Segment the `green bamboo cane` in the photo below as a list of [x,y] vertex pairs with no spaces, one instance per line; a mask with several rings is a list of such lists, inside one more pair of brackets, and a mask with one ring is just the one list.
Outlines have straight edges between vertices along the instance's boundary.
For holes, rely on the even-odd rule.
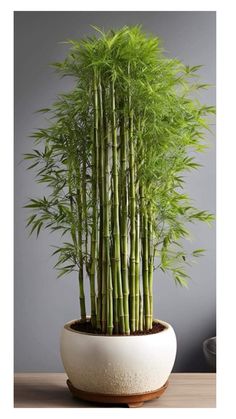
[[104,222],[104,199],[105,187],[104,154],[104,137],[106,128],[105,124],[105,120],[103,98],[101,80],[101,76],[99,73],[98,82],[98,95],[99,117],[99,201],[100,205],[99,224],[99,244],[98,267],[97,285],[98,287],[97,310],[97,328],[101,329],[102,303],[102,284],[104,281],[104,268],[104,238],[103,234]]
[[151,328],[151,324],[150,301],[149,277],[149,256],[148,235],[148,220],[147,211],[145,208],[144,213],[144,229],[143,250],[144,254],[143,259],[143,265],[144,287],[144,294],[145,316],[145,326],[146,330]]
[[[112,334],[114,328],[114,332],[118,334],[118,301],[117,284],[112,282],[113,274],[110,259],[110,219],[111,215],[110,204],[110,176],[109,153],[110,129],[107,119],[106,98],[106,89],[104,83],[101,82],[100,99],[102,106],[103,128],[104,140],[103,151],[104,149],[103,182],[104,205],[103,218],[103,243],[102,262],[103,260],[102,268],[102,291],[103,295],[102,312],[102,316],[106,321],[104,331],[106,330],[108,334]],[[111,324],[114,323],[114,327]]]
[[141,293],[141,290],[139,293],[139,322],[138,329],[141,331],[143,331],[144,320],[143,317],[143,301]]
[[[139,328],[139,320],[140,310],[139,306],[140,302],[140,215],[138,211],[136,211],[136,227],[135,248],[135,302],[136,318],[135,329],[138,330]],[[138,194],[138,189],[137,192]]]
[[[109,275],[109,267],[107,257],[106,259],[106,255],[105,258],[103,266],[103,273],[102,292],[102,311],[101,322],[102,332],[104,333],[106,332],[107,314],[106,316],[107,310],[107,287],[106,282],[107,284],[107,278]],[[109,244],[106,243],[109,242],[109,235],[108,238],[106,237],[107,231],[105,226],[104,233],[104,241],[105,239],[104,245],[104,249],[105,255],[108,253],[109,249]],[[106,226],[106,215],[105,217],[104,223]]]
[[128,207],[127,184],[127,177],[126,173],[127,169],[127,139],[125,117],[125,112],[124,103],[122,99],[121,109],[120,126],[120,150],[121,148],[120,157],[120,176],[121,210],[121,255],[122,277],[123,294],[124,302],[124,310],[125,332],[126,336],[130,334],[129,316],[129,289],[128,266],[128,227],[127,223],[128,219]]
[[[82,157],[82,172],[81,189],[82,203],[81,201],[81,197],[79,197],[79,189],[77,192],[77,206],[82,205],[82,218],[81,222],[84,227],[85,242],[84,246],[84,250],[85,256],[83,262],[83,257],[80,252],[80,260],[85,266],[87,274],[90,278],[90,269],[88,261],[88,228],[87,205],[87,185],[86,181],[87,171],[87,161],[86,144],[87,143],[83,142]],[[83,269],[81,269],[79,275],[81,286],[81,295],[85,296],[84,295],[83,284]],[[91,318],[92,324],[94,324],[94,320],[96,309],[96,302],[94,302],[93,307],[93,313],[91,313]],[[95,292],[95,288],[92,286],[91,293],[91,299],[95,300],[96,298]],[[83,230],[79,231],[80,245],[82,246]],[[77,164],[77,170],[81,170],[80,169]],[[86,311],[84,306],[83,311]],[[79,214],[79,220],[81,217]],[[84,305],[84,303],[81,304]],[[85,316],[86,318],[86,313]]]
[[86,144],[84,141],[83,145],[82,156],[82,202],[83,206],[82,208],[83,216],[83,220],[85,239],[85,244],[84,248],[85,254],[85,264],[87,272],[89,275],[88,268],[88,233],[87,212],[87,185],[86,181],[87,169],[87,159],[86,148]]
[[[131,107],[131,97],[130,86],[129,84],[128,95],[128,103],[129,125],[129,178],[129,194],[130,216],[130,317],[130,325],[131,331],[135,331],[135,323],[136,325],[135,317],[136,315],[135,302],[135,234],[136,236],[135,227],[135,209],[136,205],[135,192],[135,176],[134,147],[133,122],[133,110]],[[130,62],[128,68],[128,75],[130,78]]]
[[114,327],[113,322],[113,292],[112,275],[111,268],[109,265],[109,270],[107,280],[108,280],[107,287],[107,330],[107,334],[112,336]]
[[95,161],[96,169],[96,187],[95,202],[96,216],[95,241],[96,239],[95,246],[95,269],[94,286],[94,290],[95,294],[93,303],[94,305],[94,313],[95,313],[93,325],[96,327],[97,319],[97,302],[95,286],[95,279],[97,280],[98,263],[99,241],[98,243],[99,235],[98,237],[99,231],[99,221],[98,217],[99,195],[99,96],[98,85],[99,87],[98,76],[96,72],[93,80],[97,82],[93,85],[97,84],[96,85],[97,90],[95,90],[94,99],[94,103],[96,110],[96,115],[95,119],[96,125],[95,124],[96,138],[95,144],[96,148],[96,163]]
[[151,316],[149,320],[150,321],[149,328],[152,328],[153,312],[153,278],[154,262],[154,258],[153,237],[153,230],[151,212],[150,206],[149,204],[148,215],[148,240],[149,254],[148,269],[149,281],[148,279],[149,285],[149,289],[150,309],[150,316]]
[[[117,266],[114,262],[115,258],[115,248],[114,237],[112,234],[111,238],[110,249],[110,260],[112,261],[111,268],[112,277],[113,291],[113,305],[114,327],[114,334],[118,334],[119,332],[119,306],[118,308],[119,302],[118,290],[117,275]],[[114,205],[112,205],[111,208],[111,230],[113,233],[114,229]],[[114,202],[114,195],[112,183],[112,179],[111,181],[111,202]]]
[[[146,190],[143,183],[143,180],[140,180],[139,184],[140,208],[140,226],[142,249],[142,279],[143,283],[142,286],[143,294],[142,303],[143,325],[143,329],[150,329],[152,326],[152,319],[150,303],[150,299],[149,292],[150,292],[149,285],[149,239],[148,232],[149,234],[148,225],[148,218],[146,206]],[[144,131],[145,121],[144,119],[141,124],[141,119],[139,118],[138,122],[138,126],[140,145],[140,155],[141,167],[144,163],[144,149],[142,141],[142,136]],[[144,113],[145,115],[146,109]]]
[[[82,242],[82,224],[83,220],[82,215],[82,205],[80,192],[81,190],[81,179],[80,164],[78,159],[76,157],[76,161],[74,161],[70,148],[71,146],[73,149],[73,135],[69,141],[70,144],[67,151],[68,157],[68,183],[70,199],[70,205],[72,221],[71,230],[71,234],[73,242],[77,250],[78,254],[79,270],[78,274],[79,290],[80,307],[81,315],[81,320],[86,320],[86,309],[84,288],[83,265]],[[76,183],[75,187],[76,191],[76,208],[78,219],[77,224],[75,221],[74,212],[73,189],[73,170],[75,171],[76,177]]]
[[91,318],[92,326],[95,327],[96,325],[96,309],[95,286],[95,281],[97,269],[97,256],[98,234],[98,229],[97,225],[98,219],[97,207],[98,193],[98,146],[99,148],[98,139],[98,91],[97,74],[96,69],[94,69],[93,86],[93,100],[94,122],[93,144],[92,151],[92,202],[93,206],[92,213],[93,211],[92,220],[91,249],[91,259],[90,282],[90,289],[91,311]]
[[[72,176],[73,168],[71,156],[70,147],[68,147],[67,151],[68,157],[67,161],[68,171],[68,186],[70,201],[71,221],[72,219],[71,226],[71,234],[72,240],[76,249],[78,249],[77,238],[76,233],[77,235],[77,227],[76,229],[77,224],[75,220],[74,214],[75,208],[74,210],[73,192],[72,188],[73,182],[73,174]],[[77,171],[76,169],[76,173],[78,177]],[[76,187],[77,189],[77,184]]]
[[145,199],[144,191],[144,187],[140,185],[140,197],[142,204],[142,260],[142,265],[143,287],[143,301],[144,307],[143,307],[145,323],[144,321],[145,329],[150,329],[150,309],[149,288],[149,279],[148,272],[149,274],[148,265],[149,260],[148,247],[148,222],[147,211],[145,206],[144,197]]
[[[105,215],[107,215],[105,224],[106,238],[105,258],[106,262],[105,266],[106,282],[105,280],[106,298],[106,333],[112,336],[113,332],[118,333],[118,312],[117,303],[118,299],[117,292],[117,285],[113,281],[112,270],[113,272],[114,266],[111,267],[110,261],[112,257],[112,246],[110,246],[110,221],[109,217],[113,215],[111,211]],[[108,129],[107,152],[107,158],[109,158],[109,129]],[[109,204],[109,188],[107,198],[108,200],[107,209]],[[116,297],[113,303],[113,287],[114,289],[114,294]],[[110,173],[107,172],[107,177],[110,177]],[[109,169],[109,162],[108,164],[107,170]]]
[[[118,334],[119,332],[119,310],[118,303],[119,305],[118,293],[117,274],[117,267],[114,262],[113,264],[112,262],[111,270],[113,289],[113,308],[114,328],[114,334]],[[114,261],[113,254],[114,256],[114,245],[112,242],[111,247],[111,260]]]
[[118,300],[119,324],[121,334],[125,332],[124,317],[123,297],[122,280],[121,274],[120,241],[119,209],[119,202],[118,179],[118,167],[117,144],[117,137],[116,114],[116,106],[115,91],[114,80],[111,80],[110,85],[111,107],[112,112],[111,113],[112,139],[112,161],[113,165],[112,169],[113,187],[113,223],[114,221],[112,236],[113,236],[114,250],[114,257],[113,261],[114,265],[114,274],[113,283],[117,280]]
[[107,299],[107,290],[109,286],[111,280],[110,257],[110,196],[109,198],[110,190],[110,178],[109,155],[109,128],[106,113],[106,92],[105,87],[106,86],[102,85],[102,93],[103,115],[103,121],[104,143],[104,178],[103,176],[104,184],[104,202],[103,225],[103,259],[102,294],[102,331],[106,333],[107,323],[107,310],[109,310],[110,304],[110,298]]
[[[136,220],[135,228],[136,226],[135,249],[135,295],[136,317],[136,330],[143,330],[143,304],[140,287],[140,260],[141,256],[140,239],[140,235],[142,227],[140,210],[142,207],[142,200],[140,197],[140,193],[139,170],[142,163],[142,154],[143,152],[142,139],[141,118],[139,115],[137,118],[137,139],[138,137],[136,152],[136,161],[135,165],[136,169],[136,193],[137,201],[136,216]],[[141,150],[141,157],[139,154],[139,150]]]
[[140,306],[139,319],[139,329],[142,330],[145,328],[145,320],[144,299],[144,283],[143,266],[144,250],[143,246],[144,232],[144,220],[143,211],[144,205],[143,200],[144,202],[143,192],[143,188],[142,188],[139,183],[139,189],[140,209],[140,232],[141,248],[141,252],[142,272],[142,292],[140,288],[140,303],[139,301]]
[[[81,191],[81,187],[80,174],[77,179],[76,195],[76,199],[78,216],[77,231],[78,229],[78,245],[79,267],[79,272],[78,274],[80,297],[81,320],[86,320],[86,307],[85,303],[84,282],[84,273],[83,266],[84,266],[82,249],[83,243],[83,238],[82,240],[83,235],[82,230],[82,208]],[[78,175],[80,169],[78,167],[77,169],[77,173]]]

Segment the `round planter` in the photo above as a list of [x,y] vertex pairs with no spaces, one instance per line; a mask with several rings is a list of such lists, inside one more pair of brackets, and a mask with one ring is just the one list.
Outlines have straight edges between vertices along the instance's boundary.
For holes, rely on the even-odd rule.
[[203,343],[203,350],[207,364],[211,372],[216,372],[216,337],[212,337],[208,339],[206,339]]
[[61,336],[61,356],[64,367],[69,379],[68,386],[74,395],[83,399],[111,403],[127,403],[128,405],[140,403],[151,398],[158,397],[166,388],[168,379],[174,364],[176,353],[176,338],[172,325],[160,320],[154,320],[165,325],[164,331],[154,334],[135,336],[103,336],[84,333],[73,330],[70,326],[77,320],[73,320],[64,326]]

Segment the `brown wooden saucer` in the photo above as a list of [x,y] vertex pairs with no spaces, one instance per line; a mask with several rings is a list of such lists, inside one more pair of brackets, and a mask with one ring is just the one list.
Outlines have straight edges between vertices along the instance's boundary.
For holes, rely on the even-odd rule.
[[145,401],[154,399],[159,397],[163,394],[166,389],[168,385],[168,381],[160,388],[154,391],[129,395],[117,395],[97,393],[92,393],[84,391],[78,389],[73,386],[68,378],[67,383],[68,387],[74,397],[84,400],[93,402],[113,404],[126,404],[130,407],[141,407]]

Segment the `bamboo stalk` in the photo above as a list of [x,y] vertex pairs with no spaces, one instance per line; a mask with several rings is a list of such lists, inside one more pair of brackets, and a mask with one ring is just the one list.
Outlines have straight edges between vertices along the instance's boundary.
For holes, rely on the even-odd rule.
[[147,211],[145,206],[144,197],[144,190],[143,186],[140,186],[140,197],[142,205],[142,224],[141,222],[142,230],[142,265],[143,287],[143,300],[144,308],[143,306],[144,314],[144,319],[145,319],[144,323],[145,329],[150,329],[150,310],[149,287],[149,278],[148,274],[149,272],[149,268],[148,261],[149,263],[148,242],[148,222]]
[[107,334],[112,336],[114,327],[113,324],[113,292],[112,275],[111,268],[109,265],[109,271],[107,289]]
[[105,87],[103,84],[102,87],[103,119],[104,141],[104,151],[105,155],[104,160],[104,221],[103,234],[104,242],[103,246],[104,252],[104,260],[103,267],[105,275],[104,284],[104,293],[106,286],[108,293],[105,301],[104,297],[104,304],[108,305],[108,310],[107,319],[110,330],[109,335],[112,331],[111,325],[113,316],[113,331],[117,334],[119,330],[118,303],[118,298],[117,281],[114,281],[114,264],[111,264],[112,252],[113,247],[110,242],[110,226],[113,216],[110,206],[110,193],[111,181],[110,176],[109,153],[111,130],[110,124],[107,123],[106,108],[106,92]]
[[148,269],[149,281],[148,279],[149,285],[149,289],[150,309],[150,316],[151,316],[149,320],[150,324],[149,323],[149,328],[152,328],[153,312],[153,279],[154,259],[153,238],[153,231],[151,213],[150,206],[149,204],[148,215],[148,238],[149,254]]
[[[106,333],[111,336],[113,332],[113,288],[114,285],[112,281],[112,270],[110,262],[110,230],[109,226],[110,222],[110,215],[109,192],[109,187],[105,192],[105,206],[104,229],[104,282],[103,280],[104,288],[104,302],[106,310],[103,315],[106,315]],[[106,178],[108,182],[107,187],[110,183],[109,158],[109,136],[107,137],[106,148],[107,152],[106,153],[105,163],[106,169]],[[117,323],[116,325],[116,331],[117,329]],[[118,323],[118,320],[115,321]]]
[[[135,318],[136,314],[135,303],[136,302],[135,297],[135,238],[136,234],[135,227],[135,210],[136,206],[135,193],[135,173],[134,150],[134,146],[133,123],[133,111],[131,107],[131,96],[130,87],[129,85],[128,94],[128,104],[129,126],[129,195],[130,217],[130,317],[130,325],[131,331],[135,331],[136,320]],[[128,75],[130,78],[130,62],[128,68]]]
[[135,248],[135,307],[136,313],[135,317],[136,317],[135,329],[138,330],[139,328],[139,322],[140,310],[139,306],[140,302],[140,215],[137,211],[136,214],[136,227]]
[[[102,292],[102,309],[101,324],[102,332],[105,333],[106,331],[107,315],[106,317],[107,309],[107,291],[106,282],[109,270],[109,265],[107,264],[107,260],[105,260],[104,263],[103,273]],[[105,249],[105,254],[107,254],[107,245],[108,244],[104,243]],[[105,237],[106,232],[105,231],[104,236],[105,241],[107,241],[107,239]]]
[[[79,267],[79,271],[78,275],[79,285],[79,297],[80,301],[81,317],[82,320],[86,320],[86,306],[85,302],[84,283],[84,271],[83,266],[84,268],[83,256],[82,247],[83,243],[82,236],[82,212],[81,191],[81,186],[80,179],[78,179],[77,182],[76,200],[77,204],[78,220],[77,226],[78,232],[78,245]],[[78,169],[77,172],[78,174]]]
[[143,234],[143,219],[144,221],[143,212],[143,206],[144,206],[143,202],[144,200],[142,187],[139,185],[140,206],[140,229],[141,249],[141,256],[142,276],[142,295],[141,292],[141,288],[140,291],[140,300],[139,305],[140,303],[140,308],[139,317],[140,315],[139,324],[139,329],[142,330],[145,328],[145,317],[144,298],[144,284],[143,265],[143,258],[144,254],[143,243],[144,232]]
[[118,179],[118,167],[117,144],[117,137],[116,114],[116,108],[115,91],[114,80],[111,80],[110,85],[111,107],[112,112],[111,113],[112,140],[112,161],[113,165],[112,169],[113,187],[113,222],[114,222],[112,234],[113,238],[114,248],[113,262],[114,266],[114,274],[113,283],[117,281],[118,302],[119,324],[120,332],[124,333],[125,329],[124,320],[123,293],[122,285],[120,251],[120,236],[119,213],[119,202]]
[[104,180],[105,176],[104,167],[104,137],[106,128],[105,123],[105,111],[103,102],[103,98],[101,82],[101,77],[99,73],[98,80],[98,97],[99,119],[99,133],[98,137],[99,145],[99,202],[99,240],[98,268],[97,283],[98,288],[97,309],[97,328],[101,330],[102,304],[102,284],[104,280],[104,271],[103,267],[104,261],[104,239],[103,235],[104,221],[104,202],[105,184]]
[[110,178],[109,155],[109,128],[106,115],[105,107],[106,95],[105,87],[103,84],[102,87],[103,118],[104,142],[104,175],[103,179],[104,183],[104,201],[103,224],[103,265],[102,288],[102,328],[103,332],[107,332],[111,335],[112,331],[113,304],[112,297],[112,276],[110,262]]
[[[83,266],[82,239],[82,231],[83,213],[81,197],[80,190],[81,192],[81,173],[79,160],[76,157],[76,161],[74,161],[73,156],[71,156],[70,146],[72,146],[71,142],[73,142],[73,136],[70,141],[70,145],[67,151],[68,155],[68,185],[70,200],[70,205],[72,221],[71,226],[71,236],[76,249],[77,249],[79,269],[78,275],[79,289],[79,294],[81,317],[82,320],[86,320],[86,308],[84,288]],[[76,182],[75,186],[76,194],[76,209],[74,208],[73,191],[73,170],[75,170],[76,176]],[[78,222],[75,221],[74,213],[75,209],[78,218]]]
[[91,318],[92,326],[95,327],[96,325],[96,309],[95,286],[95,281],[97,270],[97,255],[98,233],[97,225],[98,219],[97,205],[98,197],[98,146],[99,148],[98,139],[98,95],[97,76],[96,71],[94,68],[93,89],[93,100],[94,122],[93,142],[92,153],[92,212],[92,223],[91,246],[91,253],[90,286],[91,290],[90,294],[91,306]]
[[[83,262],[82,247],[81,248],[80,259],[80,263],[84,264],[86,269],[87,275],[90,276],[90,270],[88,260],[88,231],[87,200],[87,187],[86,180],[87,168],[86,163],[87,159],[86,150],[86,144],[83,143],[82,158],[82,177],[81,186],[82,203],[81,201],[82,209],[82,217],[81,221],[84,226],[85,242],[84,246],[84,250],[85,256]],[[82,299],[84,298],[83,275],[83,267],[79,274],[79,279],[81,290]],[[91,292],[91,299],[96,300],[96,297],[95,289],[92,285]],[[92,323],[94,324],[94,318],[96,314],[96,301],[95,301],[93,305],[93,315],[90,317],[93,317]],[[82,240],[83,238],[83,233],[82,228],[80,233],[79,231],[80,241],[80,246],[83,246]],[[82,304],[84,307],[82,311],[85,312],[82,316],[86,318],[86,312],[85,307],[83,301]],[[77,197],[79,193],[77,190]],[[80,205],[79,201],[77,205]]]
[[103,184],[103,191],[104,195],[103,210],[103,225],[101,230],[103,241],[103,250],[100,256],[102,256],[102,264],[101,271],[102,269],[101,283],[102,287],[101,314],[101,318],[102,330],[105,334],[107,320],[106,316],[107,306],[107,284],[110,273],[110,257],[109,240],[110,236],[109,221],[109,196],[110,180],[109,157],[108,132],[106,109],[106,93],[105,88],[103,84],[101,84],[101,95],[100,100],[102,103],[103,132],[104,136],[104,154],[103,177],[102,176]]
[[143,221],[144,227],[143,235],[144,233],[143,242],[143,270],[144,292],[144,296],[145,318],[145,328],[148,329],[150,328],[150,316],[151,318],[150,309],[150,305],[149,284],[149,258],[148,237],[148,221],[147,212],[145,208],[144,213]]
[[[70,152],[68,149],[68,185],[70,204],[70,208],[72,221],[71,226],[71,234],[72,240],[74,244],[76,249],[78,249],[77,238],[76,233],[77,235],[77,227],[76,229],[77,224],[75,220],[74,213],[74,203],[73,199],[72,182],[72,170],[73,172],[70,156]],[[79,185],[76,185],[76,189],[77,187]],[[78,212],[78,207],[77,210]]]
[[141,293],[141,290],[139,293],[139,323],[138,328],[141,332],[143,329],[144,320],[143,314],[144,316],[143,311],[143,301]]
[[139,176],[139,169],[142,163],[142,154],[141,157],[141,163],[140,160],[139,149],[143,150],[142,149],[141,120],[140,116],[138,116],[137,121],[137,137],[136,160],[135,164],[136,170],[136,195],[137,199],[136,220],[136,226],[135,249],[135,293],[136,301],[135,299],[136,313],[136,330],[143,330],[143,304],[140,287],[140,261],[141,257],[140,238],[141,228],[142,228],[140,220],[142,204],[142,199],[140,199]]
[[[113,289],[113,307],[114,327],[114,333],[117,334],[119,333],[119,320],[118,297],[118,293],[117,276],[117,268],[115,264],[113,263],[112,262],[111,270]],[[114,248],[114,243],[112,243],[111,248],[111,259],[113,262]]]
[[128,206],[127,183],[127,177],[126,173],[127,169],[127,138],[124,112],[125,114],[124,104],[122,100],[120,123],[120,150],[121,148],[120,157],[120,176],[121,184],[120,188],[121,200],[121,212],[120,216],[121,222],[121,259],[122,279],[124,306],[125,335],[130,335],[129,315],[129,289],[128,266]]
[[88,233],[87,212],[87,190],[86,177],[86,173],[87,169],[86,164],[87,157],[86,152],[86,143],[83,143],[82,158],[82,204],[83,220],[85,239],[85,244],[84,248],[85,256],[85,266],[88,274],[89,274],[88,263]]

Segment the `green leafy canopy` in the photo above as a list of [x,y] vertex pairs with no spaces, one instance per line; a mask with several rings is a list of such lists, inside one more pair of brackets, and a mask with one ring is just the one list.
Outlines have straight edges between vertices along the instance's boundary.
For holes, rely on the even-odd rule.
[[[212,122],[215,108],[201,103],[197,95],[199,90],[209,88],[207,84],[198,81],[200,65],[188,66],[176,59],[166,58],[158,37],[146,35],[139,26],[125,27],[118,30],[105,32],[95,27],[96,35],[85,39],[68,41],[69,51],[64,61],[52,65],[60,75],[73,77],[75,85],[72,91],[58,95],[57,101],[50,106],[39,111],[47,115],[49,126],[33,133],[34,148],[24,156],[29,164],[28,168],[36,173],[36,181],[47,186],[47,194],[41,198],[32,198],[26,206],[31,211],[26,225],[38,236],[43,228],[60,232],[65,239],[56,249],[54,255],[58,256],[57,268],[60,276],[75,271],[86,269],[89,277],[99,262],[99,237],[103,234],[105,205],[109,205],[109,245],[112,250],[116,242],[115,204],[119,201],[118,223],[122,232],[127,227],[129,236],[134,222],[140,224],[140,262],[148,251],[149,274],[152,273],[151,261],[155,259],[154,267],[171,273],[176,283],[186,286],[188,278],[184,267],[203,253],[203,249],[196,249],[189,256],[184,247],[184,241],[188,236],[188,223],[199,222],[211,223],[215,217],[207,211],[194,208],[191,199],[185,191],[185,173],[200,168],[196,156],[206,148],[206,133]],[[145,247],[145,216],[149,233],[147,247]],[[132,257],[127,253],[127,269],[132,269]],[[107,171],[101,172],[106,161],[106,151],[108,156]],[[95,236],[97,252],[90,246]],[[128,253],[133,240],[131,236],[128,240]],[[104,176],[108,176],[109,185],[104,183]],[[124,247],[120,238],[121,256]],[[118,177],[118,185],[116,190],[116,172]],[[96,137],[98,142],[96,155]],[[135,199],[135,207],[131,206]],[[97,231],[95,235],[95,221]]]

